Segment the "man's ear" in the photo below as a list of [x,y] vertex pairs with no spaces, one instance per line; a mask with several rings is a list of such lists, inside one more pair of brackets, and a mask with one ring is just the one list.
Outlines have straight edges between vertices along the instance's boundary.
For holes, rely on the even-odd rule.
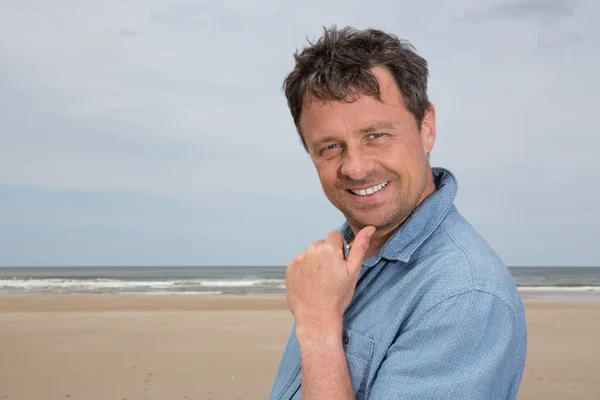
[[426,154],[430,153],[434,146],[436,137],[436,124],[435,109],[433,105],[426,111],[423,120],[421,124],[421,131],[420,133],[423,149]]

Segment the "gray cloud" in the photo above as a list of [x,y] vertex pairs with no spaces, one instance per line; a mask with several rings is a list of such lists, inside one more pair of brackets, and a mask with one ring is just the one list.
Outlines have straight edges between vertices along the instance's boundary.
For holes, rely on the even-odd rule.
[[522,19],[533,20],[544,23],[561,21],[561,19],[574,16],[576,6],[579,0],[507,0],[497,1],[487,2],[478,2],[477,5],[468,8],[459,18],[466,21],[477,22],[482,22],[498,20],[509,20]]
[[120,34],[124,36],[131,37],[138,36],[139,34],[138,32],[128,29],[121,29],[119,32]]
[[259,33],[270,26],[280,24],[276,18],[281,17],[283,5],[279,2],[274,0],[263,0],[260,5],[260,12],[257,12],[253,3],[239,0],[231,0],[227,2],[190,1],[176,1],[168,2],[150,10],[149,15],[150,19],[160,22],[174,23],[183,26],[194,26],[193,30],[213,33],[217,32],[226,33],[240,31],[250,31],[254,34]]
[[592,17],[596,12],[589,13],[591,3],[579,0],[494,0],[487,2],[467,3],[449,10],[448,14],[451,21],[467,23],[471,25],[484,26],[494,27],[497,33],[507,33],[499,26],[503,25],[512,27],[512,37],[506,37],[506,40],[516,39],[521,40],[535,39],[534,43],[537,48],[544,50],[573,45],[579,45],[587,39],[594,41],[596,35],[588,29]]
[[539,47],[549,49],[571,45],[578,45],[582,44],[584,40],[582,34],[577,32],[570,32],[566,33],[558,32],[554,32],[550,30],[540,32],[538,39]]

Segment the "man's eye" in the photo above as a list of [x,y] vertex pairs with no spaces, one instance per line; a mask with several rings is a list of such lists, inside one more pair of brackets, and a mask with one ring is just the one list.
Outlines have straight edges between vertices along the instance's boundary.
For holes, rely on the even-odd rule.
[[322,152],[324,152],[328,150],[334,149],[340,146],[337,144],[332,144],[330,145],[329,145],[323,148]]
[[382,133],[377,133],[369,135],[369,139],[370,138],[376,139],[381,137],[385,135]]

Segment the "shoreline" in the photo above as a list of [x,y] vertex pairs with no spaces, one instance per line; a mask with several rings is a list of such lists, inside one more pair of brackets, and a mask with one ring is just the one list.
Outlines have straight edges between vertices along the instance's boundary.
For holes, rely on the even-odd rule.
[[[150,310],[155,311],[199,311],[222,310],[288,310],[285,293],[247,293],[243,294],[235,293],[208,294],[190,293],[123,293],[59,293],[37,292],[32,291],[25,293],[0,293],[0,312],[71,311],[121,311],[125,310],[136,311]],[[523,290],[519,289],[519,293],[524,304],[529,303],[542,303],[559,304],[563,303],[590,304],[600,303],[600,292],[592,291]]]
[[129,294],[125,295],[115,294],[61,294],[27,293],[23,294],[0,295],[0,313],[15,312],[68,312],[79,311],[83,312],[122,311],[260,311],[288,311],[285,296],[279,295],[149,295]]

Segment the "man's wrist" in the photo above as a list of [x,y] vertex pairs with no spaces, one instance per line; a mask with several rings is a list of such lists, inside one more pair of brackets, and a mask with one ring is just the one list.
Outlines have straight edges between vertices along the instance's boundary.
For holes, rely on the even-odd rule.
[[341,318],[337,319],[328,319],[327,322],[319,323],[305,323],[301,322],[296,324],[296,337],[301,348],[328,347],[341,345],[342,341],[342,337],[343,323]]

